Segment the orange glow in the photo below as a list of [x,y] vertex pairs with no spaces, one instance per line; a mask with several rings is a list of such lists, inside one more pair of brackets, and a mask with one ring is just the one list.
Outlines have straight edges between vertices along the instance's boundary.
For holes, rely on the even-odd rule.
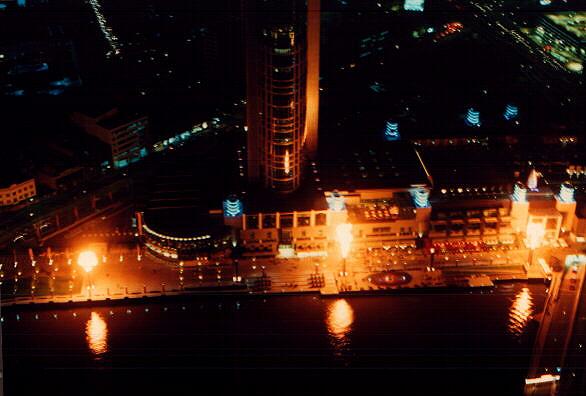
[[98,264],[98,258],[95,252],[91,251],[87,250],[89,251],[81,251],[78,257],[78,265],[84,269],[87,273],[91,272]]
[[542,244],[545,233],[545,229],[543,223],[529,223],[527,227],[527,232],[526,230],[527,238],[527,244],[530,249],[534,249],[538,247]]
[[514,335],[521,335],[526,327],[529,319],[533,313],[533,304],[532,297],[528,288],[523,288],[516,296],[509,311],[509,323],[507,327],[510,333]]
[[107,325],[103,318],[96,312],[92,312],[91,317],[86,324],[86,338],[88,345],[90,349],[93,354],[98,356],[102,355],[108,351],[107,336],[108,338],[108,330]]
[[288,176],[290,173],[290,159],[289,152],[290,151],[286,150],[284,162],[285,170],[285,172]]
[[354,321],[354,313],[352,308],[345,299],[338,299],[329,306],[328,310],[327,325],[329,334],[338,341],[345,341],[349,332],[351,331],[351,327]]
[[348,223],[341,223],[336,228],[336,232],[337,240],[340,245],[341,254],[343,258],[347,258],[350,250],[353,238],[352,231],[352,224]]

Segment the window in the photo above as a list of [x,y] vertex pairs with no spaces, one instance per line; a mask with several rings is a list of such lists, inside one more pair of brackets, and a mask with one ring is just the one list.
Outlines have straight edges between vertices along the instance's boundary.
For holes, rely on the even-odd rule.
[[547,221],[546,229],[550,230],[554,230],[558,228],[557,227],[558,222],[556,218],[548,218]]
[[248,215],[250,216],[246,216],[246,227],[250,229],[257,229],[258,227],[258,216],[256,215]]
[[373,233],[377,234],[386,233],[390,233],[390,227],[374,227],[373,229]]
[[275,228],[276,226],[276,215],[272,214],[266,214],[268,215],[263,215],[262,221],[263,225],[263,228]]
[[281,228],[289,228],[293,227],[293,215],[291,214],[287,214],[289,215],[281,215],[280,221],[281,219]]
[[297,226],[309,226],[310,224],[310,216],[299,216],[297,219]]
[[326,214],[324,213],[317,213],[315,217],[315,225],[320,226],[326,225],[327,219]]

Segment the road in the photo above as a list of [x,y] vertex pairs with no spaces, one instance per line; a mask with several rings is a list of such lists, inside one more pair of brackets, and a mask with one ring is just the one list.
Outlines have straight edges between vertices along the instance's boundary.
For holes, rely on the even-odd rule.
[[[562,272],[554,273],[549,293],[542,316],[539,330],[536,339],[528,378],[537,378],[544,374],[561,375],[564,370],[566,354],[572,338],[574,325],[586,273],[586,266],[578,264],[576,273],[571,268],[567,268]],[[527,385],[525,395],[533,395],[550,394],[557,385],[556,380],[535,385]]]

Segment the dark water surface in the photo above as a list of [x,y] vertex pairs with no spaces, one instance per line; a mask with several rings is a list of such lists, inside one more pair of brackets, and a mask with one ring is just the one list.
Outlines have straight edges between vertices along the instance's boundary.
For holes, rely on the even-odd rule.
[[3,343],[6,395],[210,395],[214,394],[377,395],[517,395],[521,393],[535,330],[529,316],[541,309],[546,291],[542,285],[502,285],[493,292],[478,293],[405,295],[322,299],[311,296],[201,298],[188,301],[112,307],[46,311],[3,311]]

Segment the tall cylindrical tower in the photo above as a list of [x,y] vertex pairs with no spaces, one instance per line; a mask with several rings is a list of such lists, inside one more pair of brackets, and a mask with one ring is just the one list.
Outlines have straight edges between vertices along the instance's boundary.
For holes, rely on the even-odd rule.
[[317,149],[317,126],[319,102],[319,0],[273,0],[269,2],[252,0],[243,0],[245,27],[247,80],[248,172],[250,180],[275,191],[285,193],[294,191],[300,185],[303,159],[313,157]]
[[305,49],[294,26],[287,25],[273,27],[266,30],[263,48],[264,60],[262,94],[263,114],[261,128],[263,135],[261,146],[261,159],[264,169],[264,185],[279,192],[289,192],[294,190],[298,187],[300,182],[302,138],[305,121],[305,86],[304,82],[305,74],[304,53]]

